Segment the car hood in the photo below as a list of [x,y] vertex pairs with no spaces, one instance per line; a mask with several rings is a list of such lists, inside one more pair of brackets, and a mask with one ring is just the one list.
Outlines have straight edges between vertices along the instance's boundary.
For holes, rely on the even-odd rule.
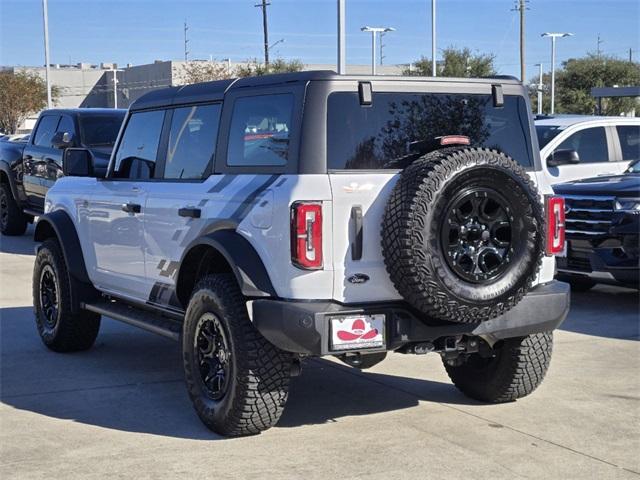
[[555,194],[572,195],[598,195],[621,196],[640,196],[640,174],[630,173],[628,174],[596,177],[562,184],[554,185],[553,187]]

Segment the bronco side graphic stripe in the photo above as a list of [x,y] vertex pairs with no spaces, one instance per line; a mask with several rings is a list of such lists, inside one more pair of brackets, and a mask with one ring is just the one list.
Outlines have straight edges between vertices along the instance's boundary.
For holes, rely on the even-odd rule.
[[225,174],[224,174],[220,180],[207,192],[210,193],[218,193],[220,192],[230,184],[236,177],[235,175]]
[[279,175],[272,175],[259,187],[248,196],[229,217],[239,222],[243,220],[253,206],[256,201],[261,194],[267,189],[279,178]]

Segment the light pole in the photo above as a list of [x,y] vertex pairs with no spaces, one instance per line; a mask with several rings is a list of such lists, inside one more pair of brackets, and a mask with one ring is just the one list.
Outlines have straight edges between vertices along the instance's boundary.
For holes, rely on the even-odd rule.
[[546,32],[540,35],[543,37],[550,37],[552,50],[551,55],[551,99],[550,114],[554,114],[555,92],[555,72],[556,50],[556,39],[571,36],[574,34],[570,33],[554,33]]
[[539,67],[539,81],[537,87],[537,104],[538,102],[537,111],[538,115],[542,115],[543,111],[542,109],[543,93],[543,65],[544,64],[540,63],[535,65]]
[[436,77],[437,73],[436,52],[436,0],[431,0],[431,10],[432,32],[432,76]]
[[395,31],[395,29],[391,27],[375,27],[365,26],[361,28],[361,31],[366,32],[371,32],[372,38],[372,75],[376,75],[376,37],[378,33],[384,33],[388,32]]
[[43,16],[44,36],[45,58],[46,83],[47,93],[47,108],[50,109],[52,108],[52,92],[50,78],[50,71],[49,48],[48,18],[48,0],[43,0]]
[[338,74],[343,75],[346,73],[346,55],[345,32],[345,0],[337,0],[337,32],[338,36],[337,49],[337,70]]
[[114,109],[118,109],[117,85],[118,82],[117,77],[117,72],[121,72],[125,70],[115,69],[110,70],[113,72],[113,83],[114,103]]

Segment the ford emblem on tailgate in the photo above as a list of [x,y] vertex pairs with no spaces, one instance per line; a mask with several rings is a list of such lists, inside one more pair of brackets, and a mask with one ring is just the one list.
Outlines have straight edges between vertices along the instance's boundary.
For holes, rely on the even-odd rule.
[[362,273],[357,273],[347,278],[348,282],[349,282],[353,284],[362,284],[368,281],[371,278],[367,275]]

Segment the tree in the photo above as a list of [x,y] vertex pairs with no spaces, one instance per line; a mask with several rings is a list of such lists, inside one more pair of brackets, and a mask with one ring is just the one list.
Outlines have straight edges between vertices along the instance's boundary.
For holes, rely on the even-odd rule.
[[[36,74],[25,72],[2,71],[0,74],[0,131],[11,134],[15,133],[19,127],[30,114],[34,114],[47,106],[47,90],[45,81]],[[51,92],[55,99],[57,95],[57,89],[53,88]]]
[[[497,73],[494,66],[495,54],[474,53],[468,48],[458,49],[450,45],[443,52],[443,59],[438,68],[438,75],[445,77],[487,77],[495,75]],[[408,75],[431,76],[431,60],[426,57],[422,56],[413,65],[410,73],[408,69],[402,73]]]
[[232,76],[226,64],[222,63],[206,61],[190,61],[183,64],[182,71],[180,74],[180,84],[191,84],[224,79],[230,78]]
[[[596,112],[596,99],[591,96],[591,88],[596,87],[631,86],[640,84],[640,64],[636,62],[631,62],[610,56],[589,53],[584,58],[570,59],[563,63],[561,68],[556,71],[556,92],[555,109],[556,113],[592,114]],[[603,98],[602,103],[603,110],[600,114],[617,116],[637,109],[637,100],[633,98]],[[550,112],[550,74],[546,72],[543,76],[544,93],[543,98],[543,112]],[[534,112],[537,111],[537,98],[536,87],[530,85],[530,93]],[[534,77],[531,84],[538,84],[538,77]]]
[[258,76],[268,74],[295,72],[303,70],[304,65],[300,59],[294,59],[289,61],[279,58],[269,63],[269,67],[268,71],[263,63],[259,63],[257,59],[250,60],[244,65],[240,65],[236,68],[235,73],[238,77]]

